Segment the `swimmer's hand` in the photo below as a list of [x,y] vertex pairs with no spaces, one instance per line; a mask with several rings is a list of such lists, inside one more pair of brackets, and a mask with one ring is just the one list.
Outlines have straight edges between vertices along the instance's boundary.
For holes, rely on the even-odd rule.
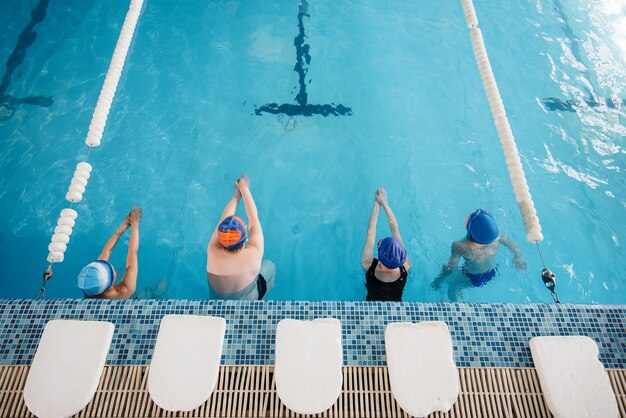
[[375,199],[380,205],[384,205],[387,204],[387,194],[386,190],[383,185],[376,190],[375,195]]
[[435,290],[440,290],[442,282],[444,281],[446,277],[450,275],[454,270],[454,268],[450,267],[450,266],[446,264],[442,266],[442,270],[438,277],[432,282],[431,287]]
[[246,174],[242,174],[236,182],[240,192],[241,192],[242,188],[248,188],[249,190],[250,185],[250,181],[247,175]]
[[133,207],[131,211],[128,216],[129,222],[131,226],[138,226],[141,221],[142,217],[142,208],[138,207]]
[[525,270],[527,269],[527,265],[526,264],[520,255],[516,255],[513,259],[513,263],[516,269],[519,270]]
[[234,190],[233,197],[238,201],[239,201],[241,197],[241,193],[239,189],[238,179],[234,184]]
[[433,290],[437,291],[441,289],[441,286],[446,276],[442,273],[431,283],[431,286]]
[[130,225],[130,213],[128,213],[124,219],[124,221],[119,225],[118,230],[122,232],[123,232],[128,229],[128,228]]

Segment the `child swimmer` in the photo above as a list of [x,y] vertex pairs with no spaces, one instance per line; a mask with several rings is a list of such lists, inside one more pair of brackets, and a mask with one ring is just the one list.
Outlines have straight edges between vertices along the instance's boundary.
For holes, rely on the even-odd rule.
[[448,263],[444,265],[440,274],[432,283],[433,289],[439,290],[443,282],[456,268],[462,256],[465,261],[462,267],[463,277],[451,283],[448,292],[450,300],[456,301],[466,287],[478,287],[484,285],[493,279],[497,274],[497,265],[495,259],[500,244],[507,246],[514,254],[513,263],[517,270],[526,269],[526,265],[516,244],[511,241],[505,236],[501,236],[491,214],[487,211],[478,209],[466,217],[465,223],[467,234],[465,238],[453,242],[451,246],[451,256]]

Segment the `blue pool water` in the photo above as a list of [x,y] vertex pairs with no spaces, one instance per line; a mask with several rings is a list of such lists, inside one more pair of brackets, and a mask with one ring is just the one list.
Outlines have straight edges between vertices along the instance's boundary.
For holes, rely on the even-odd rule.
[[[138,291],[144,297],[167,283],[163,298],[207,298],[206,244],[240,172],[249,174],[266,237],[265,255],[277,265],[276,286],[269,299],[360,300],[365,296],[360,260],[374,189],[385,184],[413,263],[404,299],[431,302],[447,299],[446,286],[435,292],[430,285],[449,255],[451,241],[463,237],[463,218],[478,206],[492,211],[500,228],[521,246],[529,271],[516,272],[506,248],[499,253],[499,277],[484,287],[466,290],[461,300],[476,302],[551,302],[540,278],[541,263],[535,247],[527,241],[473,54],[460,2],[349,1],[327,2],[308,0],[308,15],[298,21],[298,1],[188,1],[146,0],[108,120],[102,144],[89,155],[94,168],[64,262],[54,266],[54,277],[47,287],[47,297],[81,297],[74,281],[82,266],[93,259],[132,205],[143,206]],[[546,238],[541,247],[547,263],[557,274],[560,299],[572,303],[625,303],[626,261],[622,244],[626,239],[624,161],[626,74],[626,7],[623,2],[568,0],[476,1],[476,11]],[[3,6],[0,23],[8,29],[0,34],[0,71],[4,71],[0,105],[0,297],[33,297],[39,288],[49,240],[75,165],[87,155],[84,139],[128,5],[122,1],[26,0]],[[123,270],[127,238],[117,246],[113,263]],[[284,114],[305,103],[309,116]],[[380,214],[378,235],[387,235],[386,219]],[[46,16],[34,24],[31,12],[38,7]],[[311,60],[298,75],[296,62],[306,63],[307,51]],[[29,98],[33,104],[21,104],[10,98]]]

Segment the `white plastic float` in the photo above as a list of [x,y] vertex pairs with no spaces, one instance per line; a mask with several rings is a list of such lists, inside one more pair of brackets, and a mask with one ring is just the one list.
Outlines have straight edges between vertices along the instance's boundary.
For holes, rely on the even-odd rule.
[[341,324],[339,320],[332,318],[321,318],[310,321],[305,321],[290,319],[284,319],[279,322],[276,329],[275,365],[274,376],[278,395],[283,404],[292,411],[301,414],[319,414],[332,407],[339,397],[341,393],[343,378],[342,372],[343,356],[341,340]]
[[82,410],[94,396],[103,370],[114,332],[114,324],[108,322],[68,320],[51,320],[46,324],[26,380],[23,393],[24,400],[28,410],[38,417],[47,418],[70,417]]
[[223,318],[211,316],[185,315],[165,315],[161,321],[159,330],[150,366],[147,385],[150,397],[158,406],[168,411],[191,411],[199,407],[208,400],[217,383],[224,339],[226,323]]
[[532,356],[547,406],[555,418],[592,418],[596,417],[611,418],[617,418],[619,414],[618,407],[611,383],[602,363],[598,359],[599,350],[595,341],[585,336],[549,336],[531,338],[529,343]]
[[424,321],[419,323],[401,322],[388,324],[385,331],[385,345],[391,390],[394,397],[402,409],[412,416],[423,417],[437,411],[446,412],[452,408],[458,397],[460,388],[457,370],[454,362],[452,340],[446,323],[439,321]]
[[470,28],[470,36],[474,53],[481,78],[505,157],[507,166],[519,209],[525,226],[527,241],[532,242],[541,242],[544,238],[532,197],[530,193],[517,147],[496,82],[485,46],[481,31],[478,27],[478,20],[472,0],[461,0],[461,2],[468,28]]

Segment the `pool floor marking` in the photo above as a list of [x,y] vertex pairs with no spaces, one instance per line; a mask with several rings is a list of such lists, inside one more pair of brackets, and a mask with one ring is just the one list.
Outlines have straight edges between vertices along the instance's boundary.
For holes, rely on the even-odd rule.
[[[587,96],[580,99],[563,100],[552,97],[541,99],[548,110],[553,111],[565,111],[574,112],[576,107],[605,108],[616,109],[620,109],[624,101],[620,98],[602,98],[596,97],[588,86],[582,86]],[[574,58],[585,67],[580,71],[590,86],[593,86],[592,78],[597,81],[597,75],[593,77],[588,65],[584,64],[584,57],[580,50],[585,51],[580,39],[575,33],[569,22],[569,18],[563,5],[560,0],[552,0],[554,10],[558,16],[563,31],[569,41],[569,47]]]
[[295,100],[297,104],[285,104],[269,103],[261,106],[255,109],[255,115],[261,115],[262,113],[279,114],[285,114],[289,116],[297,116],[295,115],[308,116],[318,115],[327,116],[331,115],[338,116],[348,116],[352,115],[352,109],[340,104],[309,104],[306,89],[306,75],[311,61],[311,57],[309,53],[310,46],[304,42],[306,36],[303,21],[305,16],[310,18],[308,11],[308,4],[307,0],[302,0],[298,6],[298,24],[299,32],[293,41],[296,48],[296,63],[293,70],[298,73],[299,79],[299,90]]
[[582,107],[612,109],[621,109],[621,108],[625,100],[618,98],[597,98],[593,97],[578,99],[574,99],[564,100],[552,97],[542,99],[542,101],[548,110],[553,111],[562,111],[575,112],[575,108]]
[[42,22],[46,16],[46,12],[49,0],[40,0],[31,12],[31,19],[19,35],[17,43],[14,49],[11,53],[5,65],[6,70],[0,83],[0,122],[8,119],[14,114],[14,106],[22,104],[36,105],[43,107],[50,107],[53,103],[52,97],[48,96],[31,96],[23,98],[16,98],[11,95],[5,94],[10,84],[12,75],[15,70],[25,59],[27,50],[35,41],[37,37],[37,33],[33,30],[37,24]]

